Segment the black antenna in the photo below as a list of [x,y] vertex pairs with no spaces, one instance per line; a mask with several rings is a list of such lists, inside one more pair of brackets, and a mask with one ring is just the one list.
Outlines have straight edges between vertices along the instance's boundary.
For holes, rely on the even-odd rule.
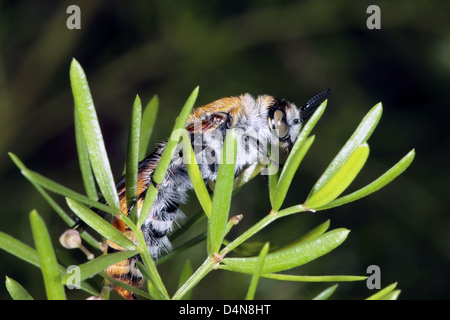
[[331,91],[331,89],[330,88],[316,95],[307,102],[306,104],[299,108],[300,114],[300,123],[304,122],[320,105],[328,96]]

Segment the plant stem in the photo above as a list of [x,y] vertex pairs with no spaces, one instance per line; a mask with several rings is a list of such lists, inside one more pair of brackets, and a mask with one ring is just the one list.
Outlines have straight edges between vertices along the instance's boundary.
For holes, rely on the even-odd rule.
[[276,212],[271,211],[270,213],[246,231],[241,235],[227,245],[221,252],[221,254],[225,254],[231,251],[261,230],[266,226],[274,221],[279,218],[292,214],[299,212],[303,212],[307,210],[306,208],[301,205],[297,205],[292,207]]
[[144,263],[144,264],[148,271],[155,286],[159,291],[163,297],[169,299],[169,295],[159,274],[157,270],[156,266],[149,253],[147,249],[147,246],[144,238],[142,232],[135,232],[136,236],[139,246],[139,251]]
[[217,262],[212,256],[208,256],[208,257],[204,262],[188,280],[179,288],[172,298],[174,300],[179,300],[186,294],[202,279],[212,270],[214,266]]
[[[266,226],[279,218],[296,213],[309,210],[301,205],[297,205],[277,212],[272,211],[262,219],[233,241],[228,244],[225,248],[219,252],[222,257],[261,230]],[[213,256],[209,256],[201,266],[196,271],[177,291],[172,298],[174,300],[179,300],[197,284],[202,279],[209,273],[218,262]]]

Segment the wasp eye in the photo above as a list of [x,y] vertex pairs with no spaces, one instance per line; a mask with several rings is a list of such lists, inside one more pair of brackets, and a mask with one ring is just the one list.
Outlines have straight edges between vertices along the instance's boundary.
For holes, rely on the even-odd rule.
[[289,128],[286,122],[285,113],[281,110],[276,110],[273,115],[273,127],[278,130],[278,134],[279,138],[284,138],[288,133],[289,132]]

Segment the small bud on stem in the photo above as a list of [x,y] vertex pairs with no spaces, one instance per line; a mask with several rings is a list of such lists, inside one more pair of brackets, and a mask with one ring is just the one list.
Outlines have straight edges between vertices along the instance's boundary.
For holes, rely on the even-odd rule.
[[59,240],[62,246],[68,249],[80,248],[78,249],[82,250],[82,252],[86,254],[88,260],[92,260],[94,258],[94,254],[91,253],[82,243],[81,237],[79,232],[76,230],[72,229],[68,229],[60,236]]

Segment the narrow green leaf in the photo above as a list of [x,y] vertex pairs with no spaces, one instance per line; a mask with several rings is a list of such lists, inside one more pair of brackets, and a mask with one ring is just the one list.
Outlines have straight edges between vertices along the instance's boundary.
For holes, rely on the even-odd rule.
[[[10,156],[26,178],[30,181],[37,190],[57,213],[62,218],[65,223],[71,227],[76,223],[67,212],[58,205],[48,193],[44,189],[44,188],[53,192],[69,198],[73,198],[73,199],[114,215],[120,215],[122,214],[120,210],[112,208],[106,205],[91,199],[61,185],[26,168],[24,164],[14,154],[10,153]],[[85,231],[80,236],[92,246],[99,249],[99,241],[89,234],[89,232]]]
[[37,184],[50,191],[65,197],[69,197],[86,204],[87,205],[95,207],[112,214],[116,213],[118,212],[107,205],[102,204],[96,201],[92,200],[87,197],[60,184],[37,173],[27,169],[22,170],[22,174],[29,180]]
[[106,272],[102,272],[101,275],[110,282],[117,286],[129,291],[136,293],[138,295],[147,299],[152,299],[152,297],[147,293],[137,288],[127,284],[109,276]]
[[83,131],[92,168],[98,184],[104,198],[109,205],[116,208],[120,207],[115,183],[108,158],[103,138],[92,98],[84,70],[77,61],[73,58],[70,69],[70,77],[74,101]]
[[[142,113],[141,99],[137,96],[134,102],[132,110],[131,117],[128,139],[126,167],[126,178],[125,182],[126,186],[126,191],[127,207],[128,211],[137,197],[138,173],[138,166],[139,158],[141,121]],[[137,208],[130,213],[130,217],[133,222],[137,222]]]
[[[314,137],[307,138],[325,111],[327,104],[327,100],[325,100],[316,110],[301,130],[286,162],[281,173],[273,176],[269,175],[269,194],[272,207],[275,212],[279,210],[283,202],[290,185],[291,180],[303,158],[309,149],[314,139]],[[304,146],[305,142],[310,145]]]
[[381,176],[371,183],[364,187],[352,193],[334,200],[323,206],[316,208],[316,210],[323,210],[339,206],[347,203],[352,202],[367,196],[377,191],[382,188],[388,184],[396,178],[407,169],[412,162],[414,158],[415,154],[414,148],[395,165]]
[[[245,242],[241,244],[233,250],[234,253],[240,256],[245,257],[249,257],[253,256],[258,255],[265,244],[264,242],[260,242],[254,241],[256,242]],[[271,246],[270,251],[274,251],[278,249],[279,248],[275,245],[276,246]],[[223,244],[227,245],[230,243],[225,239]]]
[[143,160],[145,158],[151,138],[159,107],[159,101],[158,96],[155,95],[149,102],[145,107],[142,117],[142,121],[140,134],[139,151],[139,160]]
[[380,290],[374,294],[365,299],[368,300],[377,300],[381,299],[384,296],[392,292],[396,287],[397,286],[397,282],[395,282]]
[[[264,274],[277,272],[294,268],[307,263],[331,251],[341,244],[346,238],[350,231],[346,229],[340,228],[325,233],[308,241],[300,243],[296,246],[291,247],[268,254],[266,257],[262,272]],[[229,270],[244,273],[251,274],[256,266],[257,257],[252,257],[248,258],[227,258],[223,259],[223,264],[229,268]]]
[[41,270],[44,280],[47,297],[50,300],[65,300],[66,298],[64,288],[61,282],[61,278],[58,263],[56,257],[47,228],[44,222],[34,209],[30,214],[30,220],[32,231],[34,241],[39,258]]
[[163,256],[156,261],[157,266],[158,265],[168,260],[173,257],[177,256],[180,253],[206,240],[207,236],[207,232],[204,232],[187,241],[182,244],[167,254]]
[[395,290],[393,291],[388,293],[379,298],[378,300],[397,300],[399,295],[400,295],[401,291],[402,290]]
[[152,277],[149,272],[145,267],[143,264],[138,261],[137,260],[137,265],[139,270],[143,276],[146,281],[148,292],[153,300],[165,300],[168,299],[161,294],[161,293],[154,284],[152,278]]
[[172,298],[174,300],[179,300],[185,296],[188,292],[192,290],[193,287],[211,271],[215,264],[217,264],[216,260],[212,257],[208,257],[203,263],[193,274],[175,293]]
[[34,300],[33,298],[28,292],[25,288],[16,281],[11,278],[6,276],[6,279],[5,284],[8,291],[13,300]]
[[257,260],[255,269],[253,273],[250,285],[245,299],[248,300],[253,300],[254,298],[257,286],[261,273],[261,271],[265,261],[265,259],[269,251],[269,243],[267,242],[262,248]]
[[296,142],[285,164],[281,173],[273,199],[272,207],[275,212],[279,210],[282,205],[287,193],[290,186],[292,180],[302,160],[308,151],[314,141],[314,136],[311,136],[302,143]]
[[13,255],[39,268],[40,264],[39,257],[35,249],[7,234],[0,232],[0,248]]
[[[55,211],[60,217],[69,227],[74,227],[75,221],[42,187],[33,180],[30,180],[31,183],[47,202]],[[82,238],[95,248],[100,249],[99,241],[92,236],[87,230],[81,234]]]
[[295,282],[344,282],[363,281],[367,279],[367,276],[343,275],[331,275],[315,276],[295,275],[285,274],[273,273],[268,274],[262,274],[261,277],[277,280]]
[[314,297],[312,300],[326,300],[334,293],[338,286],[337,284],[332,286],[331,286],[327,288]]
[[109,206],[89,198],[58,183],[41,175],[40,174],[28,169],[20,160],[17,156],[12,153],[8,153],[13,161],[20,170],[23,175],[31,182],[35,184],[39,185],[48,190],[52,192],[63,196],[67,198],[71,198],[87,205],[98,209],[105,212],[115,215],[120,215],[123,213],[117,208],[113,208]]
[[80,169],[85,190],[88,197],[93,200],[98,200],[98,194],[96,186],[94,174],[93,174],[88,152],[81,123],[76,108],[74,108],[74,112],[75,132],[77,151],[79,162]]
[[[277,193],[277,188],[280,176],[278,164],[273,163],[269,163],[267,168],[268,172],[269,173],[267,177],[268,177],[269,197],[272,208],[276,205],[274,205],[274,200]],[[276,169],[276,172],[272,172],[275,171]]]
[[[159,274],[155,263],[151,257],[149,252],[147,248],[147,244],[145,241],[144,236],[141,230],[136,229],[135,224],[133,227],[139,247],[139,253],[143,263],[144,263],[145,269],[148,274],[147,280],[148,278],[154,286],[154,289],[158,291],[156,295],[153,291],[152,296],[156,299],[169,299],[169,295],[165,286]],[[154,290],[153,288],[148,285],[150,289]],[[127,219],[124,220],[126,223]]]
[[[62,220],[68,224],[68,225],[73,226],[75,222],[53,199],[37,182],[32,179],[28,179],[30,182],[37,190],[49,204],[57,213],[62,219]],[[23,164],[14,154],[10,153],[10,156],[16,164],[21,170],[23,175],[28,178],[26,174],[27,170]]]
[[[286,249],[290,247],[293,247],[301,243],[312,239],[326,232],[330,225],[330,220],[328,220],[314,228],[305,234],[295,241],[284,246],[279,248],[275,248],[271,247],[272,252]],[[260,251],[264,244],[260,242],[245,242],[240,245],[233,250],[236,254],[247,256],[254,255]],[[279,213],[283,213],[285,211],[280,211]]]
[[[57,204],[53,199],[43,188],[36,184],[37,183],[31,182],[34,186],[43,197],[57,213],[68,226],[72,228],[75,224],[75,222],[68,213]],[[99,241],[91,235],[87,230],[81,233],[82,239],[89,243],[94,248],[100,249]]]
[[[92,277],[98,274],[105,269],[110,266],[114,264],[129,258],[139,253],[137,250],[132,250],[130,251],[126,251],[102,255],[96,258],[78,266],[80,272],[80,276],[79,280],[83,281]],[[68,280],[72,275],[71,273],[66,273],[62,278],[62,283],[66,285]]]
[[225,234],[231,202],[231,198],[233,190],[233,186],[237,148],[237,139],[235,130],[230,130],[225,138],[222,156],[222,162],[219,166],[212,204],[211,218],[208,223],[208,236],[209,252],[210,254],[218,252],[223,241]]
[[308,198],[319,190],[328,183],[328,182],[347,160],[359,146],[368,140],[380,120],[382,112],[382,106],[380,102],[368,112],[352,135],[341,150],[339,152],[332,161],[312,189]]
[[77,216],[100,234],[111,241],[120,246],[129,250],[136,250],[136,245],[118,230],[94,212],[77,201],[66,197],[66,201],[68,205]]
[[[90,294],[90,295],[97,296],[100,294],[96,286],[92,285],[88,282],[86,281],[84,281],[80,283],[80,289]],[[61,272],[64,272],[63,268],[61,265],[60,268]],[[65,270],[67,270],[66,268]]]
[[[171,135],[165,147],[158,164],[152,177],[154,183],[161,184],[163,181],[179,141],[184,131],[185,124],[191,112],[197,98],[199,89],[197,86],[187,100],[175,122]],[[149,186],[140,214],[138,221],[138,225],[141,226],[148,216],[158,193],[158,189],[151,183]]]
[[312,131],[315,126],[320,119],[324,112],[326,108],[328,100],[325,100],[314,112],[306,123],[301,130],[299,135],[296,140],[297,147],[300,147],[303,142],[309,135]]
[[119,209],[111,207],[97,201],[92,200],[85,196],[70,189],[65,187],[60,184],[41,175],[35,172],[33,172],[28,170],[21,173],[29,180],[36,183],[46,189],[53,192],[63,196],[67,198],[71,198],[87,205],[98,209],[105,212],[115,215],[123,213]]
[[[178,288],[179,288],[192,276],[193,272],[192,266],[190,260],[187,260],[184,265],[181,272],[178,284]],[[183,300],[190,300],[191,294],[192,294],[192,290],[190,290],[183,296]]]
[[[38,254],[36,250],[7,234],[0,232],[0,248],[21,259],[39,268],[40,268],[40,263]],[[96,294],[94,290],[88,285],[84,283],[81,283],[81,289],[92,294]],[[61,273],[66,269],[59,265],[59,269]]]
[[319,225],[308,232],[302,236],[297,240],[277,250],[282,250],[286,249],[290,247],[294,247],[302,243],[317,237],[321,235],[327,231],[330,225],[330,220],[326,220],[325,222]]
[[171,161],[173,157],[174,152],[184,131],[185,124],[192,110],[198,95],[198,87],[196,87],[187,100],[181,111],[179,116],[176,119],[175,124],[173,128],[172,133],[162,154],[160,162],[155,171],[153,178],[155,183],[159,184],[163,182],[167,168]]
[[184,129],[182,141],[183,151],[183,161],[186,167],[196,195],[202,208],[209,220],[211,215],[212,205],[210,196],[203,179],[199,168],[196,159],[195,155],[188,132]]
[[337,198],[351,183],[356,177],[364,165],[369,155],[369,147],[366,142],[354,150],[351,156],[347,158],[345,162],[338,168],[329,173],[332,177],[327,177],[327,183],[321,185],[321,188],[310,194],[304,205],[308,208],[314,209],[324,205]]
[[[152,258],[151,258],[142,232],[140,230],[135,233],[139,246],[139,252],[145,267],[148,272],[150,280],[154,284],[155,288],[159,291],[158,296],[165,299],[169,299],[169,295],[161,278],[157,270],[156,265]],[[151,294],[154,296],[156,295]]]

